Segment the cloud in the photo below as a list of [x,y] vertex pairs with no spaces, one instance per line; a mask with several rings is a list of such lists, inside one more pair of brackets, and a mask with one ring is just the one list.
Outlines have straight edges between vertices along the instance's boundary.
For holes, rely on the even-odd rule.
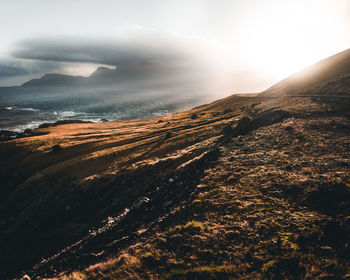
[[221,53],[220,47],[211,42],[197,38],[183,36],[170,32],[139,29],[137,28],[125,35],[113,38],[62,37],[34,38],[23,40],[18,43],[12,54],[15,58],[45,61],[96,63],[100,64],[120,66],[137,64],[144,61],[149,61],[178,66],[201,65],[209,60],[217,60],[214,56]]
[[11,59],[4,59],[0,60],[0,78],[5,78],[10,77],[30,75],[51,72],[60,72],[68,63],[58,63],[50,61],[40,61],[20,59],[13,58]]
[[[240,85],[250,82],[248,76],[246,79],[234,78],[241,68],[242,63],[237,56],[233,56],[233,51],[211,41],[200,38],[181,35],[166,31],[148,30],[137,26],[130,29],[125,30],[114,37],[101,37],[67,36],[43,37],[30,38],[17,42],[11,55],[18,60],[30,61],[34,65],[47,65],[51,67],[41,69],[41,73],[67,73],[66,69],[72,69],[69,74],[74,74],[74,65],[84,68],[83,64],[94,66],[99,65],[128,66],[137,65],[145,61],[154,62],[169,66],[174,66],[181,70],[181,77],[189,81],[194,85],[198,86],[211,87],[228,89],[233,88],[240,90]],[[170,75],[173,80],[180,78]],[[81,72],[77,71],[75,73],[81,75]]]
[[17,63],[13,61],[0,61],[0,78],[4,77],[19,76],[25,75],[29,74],[28,69],[27,69],[18,63]]

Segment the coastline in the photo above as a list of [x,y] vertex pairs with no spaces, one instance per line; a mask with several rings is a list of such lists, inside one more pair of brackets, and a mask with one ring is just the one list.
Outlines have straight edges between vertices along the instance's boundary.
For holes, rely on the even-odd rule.
[[[20,132],[13,130],[5,130],[7,129],[0,130],[0,142],[5,141],[34,136],[37,136],[46,134],[47,133],[38,131],[39,129],[58,126],[66,124],[68,124],[95,123],[91,121],[75,120],[60,120],[55,122],[49,123],[46,122],[41,124],[36,128],[32,129],[24,129],[26,130]],[[101,119],[100,123],[107,121],[109,120]]]

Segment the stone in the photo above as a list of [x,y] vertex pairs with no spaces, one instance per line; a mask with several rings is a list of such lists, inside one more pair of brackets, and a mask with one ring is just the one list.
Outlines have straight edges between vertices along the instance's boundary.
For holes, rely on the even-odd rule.
[[191,119],[197,119],[198,117],[199,116],[195,113],[194,112],[191,116]]
[[226,136],[232,135],[233,130],[231,125],[227,125],[222,129],[222,133]]
[[57,144],[53,146],[52,147],[52,151],[54,152],[58,152],[62,150],[61,146]]

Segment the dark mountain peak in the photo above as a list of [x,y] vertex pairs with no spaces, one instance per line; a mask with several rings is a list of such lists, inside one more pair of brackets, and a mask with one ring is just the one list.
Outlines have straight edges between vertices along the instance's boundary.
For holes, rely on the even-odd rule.
[[115,68],[111,68],[103,66],[98,67],[89,77],[92,78],[94,78],[103,76],[107,74],[108,75],[112,73],[115,73],[118,69],[117,65]]

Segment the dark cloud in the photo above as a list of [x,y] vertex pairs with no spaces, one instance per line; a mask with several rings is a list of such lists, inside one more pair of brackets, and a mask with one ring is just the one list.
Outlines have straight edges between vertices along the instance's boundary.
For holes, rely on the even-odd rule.
[[65,65],[64,63],[58,63],[50,61],[36,61],[17,59],[9,59],[7,60],[0,60],[0,78],[29,75],[36,74],[51,72],[60,72]]
[[24,40],[18,43],[16,48],[11,55],[17,58],[46,61],[67,62],[84,62],[120,66],[135,64],[145,61],[150,61],[173,65],[188,65],[198,63],[207,57],[216,47],[206,41],[194,38],[181,36],[172,33],[164,32],[154,32],[140,31],[126,37],[112,38],[87,38],[67,37],[45,38],[35,38]]
[[0,86],[8,86],[19,85],[29,80],[34,78],[38,78],[48,73],[64,73],[70,68],[74,67],[76,63],[69,63],[48,61],[30,60],[10,58],[11,59],[0,59]]
[[[26,69],[42,73],[65,73],[68,65],[72,68],[76,65],[82,64],[109,65],[124,67],[137,65],[145,61],[163,64],[172,69],[182,69],[174,74],[168,75],[167,79],[180,82],[179,78],[188,80],[198,84],[216,84],[226,82],[226,77],[232,78],[231,74],[226,74],[230,59],[229,51],[209,41],[198,38],[183,36],[169,32],[140,29],[136,28],[132,31],[128,30],[125,34],[114,38],[98,37],[70,37],[64,36],[58,37],[32,38],[20,41],[15,46],[12,56],[19,61],[23,60],[27,62]],[[164,75],[157,75],[156,79],[164,79]]]
[[0,61],[0,78],[7,77],[16,76],[20,76],[29,74],[29,73],[28,69],[27,69],[21,65],[14,62],[4,61]]

